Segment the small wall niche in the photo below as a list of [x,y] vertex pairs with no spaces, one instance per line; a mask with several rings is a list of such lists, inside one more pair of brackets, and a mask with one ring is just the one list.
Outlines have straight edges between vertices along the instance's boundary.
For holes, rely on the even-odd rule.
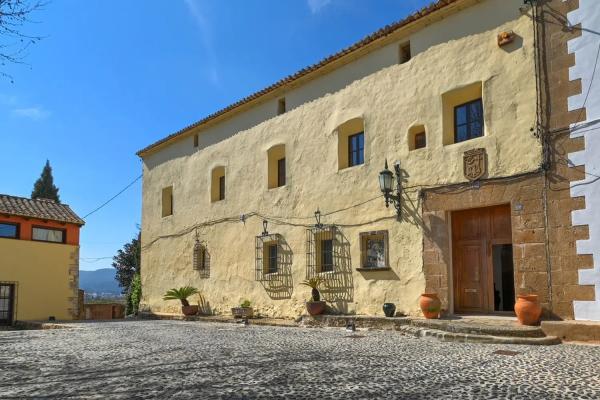
[[399,45],[399,64],[403,64],[411,60],[411,50],[410,41],[406,41],[408,42],[404,42]]
[[212,169],[211,175],[211,202],[215,202],[220,201],[225,199],[225,166],[219,166]]
[[278,99],[278,103],[277,114],[280,115],[286,112],[287,111],[286,106],[286,101],[285,97],[281,97],[283,98]]
[[286,185],[286,163],[285,144],[280,144],[272,147],[267,151],[268,165],[268,188],[271,189]]
[[415,125],[408,129],[408,142],[410,151],[425,148],[427,144],[426,130],[424,125]]

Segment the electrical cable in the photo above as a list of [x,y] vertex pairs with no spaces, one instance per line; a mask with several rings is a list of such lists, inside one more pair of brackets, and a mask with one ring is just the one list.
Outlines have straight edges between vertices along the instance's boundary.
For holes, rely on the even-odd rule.
[[85,220],[88,217],[101,209],[107,205],[123,193],[134,184],[139,180],[142,178],[143,174],[141,174],[135,179],[126,186],[120,191],[108,200],[81,218]]

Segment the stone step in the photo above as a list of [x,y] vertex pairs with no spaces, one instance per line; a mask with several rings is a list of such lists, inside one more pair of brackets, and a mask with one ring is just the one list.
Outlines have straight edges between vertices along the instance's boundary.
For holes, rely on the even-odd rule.
[[442,341],[466,343],[497,344],[533,345],[556,345],[562,342],[557,336],[533,337],[521,337],[499,336],[464,333],[459,333],[444,331],[433,329],[420,328],[412,326],[403,326],[398,330],[404,334],[422,338],[434,338]]
[[490,318],[492,319],[471,320],[455,319],[412,319],[409,324],[416,327],[432,329],[454,333],[497,336],[506,337],[517,337],[542,338],[546,336],[540,326],[524,326],[510,320],[502,320]]

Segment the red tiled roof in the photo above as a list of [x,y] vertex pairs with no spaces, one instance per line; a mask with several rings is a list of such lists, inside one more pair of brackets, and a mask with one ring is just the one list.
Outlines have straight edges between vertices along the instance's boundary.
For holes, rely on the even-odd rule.
[[189,130],[204,124],[243,105],[259,98],[277,89],[316,71],[348,54],[353,52],[377,40],[387,36],[400,28],[405,26],[447,6],[461,0],[439,0],[401,20],[386,26],[367,36],[350,46],[318,62],[282,79],[271,85],[244,98],[184,128],[161,139],[137,152],[138,156],[164,143],[185,133]]
[[48,220],[75,224],[80,225],[85,225],[84,221],[74,213],[68,205],[55,202],[54,200],[44,199],[32,199],[0,194],[0,214],[4,214]]

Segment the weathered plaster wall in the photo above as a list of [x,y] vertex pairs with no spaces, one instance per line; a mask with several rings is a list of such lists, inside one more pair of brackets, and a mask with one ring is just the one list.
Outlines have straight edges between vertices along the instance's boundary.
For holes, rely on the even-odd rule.
[[0,280],[16,284],[16,311],[15,320],[47,320],[50,315],[59,320],[68,320],[76,318],[78,311],[77,291],[78,287],[78,265],[79,255],[78,246],[11,239],[0,239]]
[[597,0],[579,0],[579,8],[569,13],[568,17],[570,24],[581,27],[581,35],[568,43],[569,52],[575,54],[575,64],[570,70],[570,81],[581,80],[582,93],[569,97],[569,110],[576,110],[585,107],[585,120],[572,125],[571,138],[584,137],[585,150],[569,154],[569,159],[577,166],[583,166],[586,173],[584,179],[571,183],[571,195],[575,197],[584,196],[586,208],[574,211],[572,217],[574,225],[588,225],[589,238],[577,241],[577,252],[581,255],[592,255],[594,268],[579,270],[579,285],[595,285],[595,301],[574,301],[574,309],[575,319],[588,320],[600,320],[600,182],[597,177],[600,173],[600,85],[598,59],[600,48],[600,8]]
[[[408,63],[381,68],[360,78],[348,72],[348,82],[329,94],[299,105],[292,110],[196,151],[189,137],[144,158],[142,260],[143,309],[176,312],[180,305],[163,301],[162,294],[171,287],[191,284],[198,287],[216,312],[224,312],[248,298],[261,313],[276,316],[295,316],[301,313],[310,290],[297,284],[306,277],[306,232],[301,225],[315,223],[311,215],[318,207],[324,213],[355,206],[322,218],[323,222],[337,224],[345,237],[350,254],[349,286],[334,306],[345,312],[380,314],[383,301],[395,302],[402,313],[417,313],[417,299],[425,287],[422,253],[422,223],[416,186],[463,182],[462,153],[472,148],[486,147],[489,164],[488,178],[537,170],[540,162],[540,147],[529,131],[534,120],[535,95],[530,19],[519,12],[520,1],[488,0],[468,10],[480,30],[463,35],[465,21],[457,13],[420,31],[423,50]],[[269,224],[269,232],[282,234],[292,253],[292,295],[275,301],[260,283],[254,281],[254,237],[262,231],[261,217],[250,217],[243,223],[237,217],[255,211],[287,224]],[[442,93],[476,82],[482,82],[486,136],[466,142],[443,146],[442,141]],[[365,119],[365,165],[338,170],[336,126],[357,116]],[[397,222],[392,211],[384,207],[382,198],[373,199],[379,194],[377,178],[386,157],[390,162],[400,160],[405,173],[406,198],[404,204],[405,222]],[[360,257],[359,232],[389,230],[389,253],[391,272],[358,272]],[[278,143],[286,145],[287,185],[281,188],[267,189],[267,150]],[[203,280],[192,267],[193,226],[209,222],[198,231],[206,243],[211,257],[211,277]],[[210,203],[210,174],[214,166],[225,165],[227,188],[225,201]],[[427,132],[427,148],[408,152],[408,129],[415,124],[425,125]],[[174,215],[161,219],[160,190],[172,184],[174,193]],[[520,37],[514,44],[500,49],[496,43],[496,35],[502,30],[513,30]],[[457,34],[439,38],[436,26]],[[326,91],[328,75],[320,78]],[[229,217],[225,222],[211,223]]]

